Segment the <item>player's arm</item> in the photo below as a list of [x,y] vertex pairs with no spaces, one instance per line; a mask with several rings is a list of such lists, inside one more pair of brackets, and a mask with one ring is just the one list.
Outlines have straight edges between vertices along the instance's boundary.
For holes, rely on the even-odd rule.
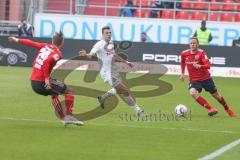
[[200,68],[205,69],[210,69],[210,63],[208,58],[205,52],[204,51],[201,57],[203,64],[203,66],[202,64]]
[[41,43],[40,43],[26,39],[21,39],[14,37],[8,37],[8,41],[11,42],[16,43],[20,43],[25,45],[34,47],[39,49],[43,47],[45,44]]
[[181,71],[180,80],[183,81],[184,81],[185,65],[186,66],[185,62],[185,58],[183,54],[181,54],[181,62],[180,60],[181,67]]
[[121,62],[126,64],[131,67],[133,67],[133,64],[130,62],[126,60],[125,60],[118,55],[119,54],[114,53],[113,55],[114,59]]
[[50,73],[52,68],[50,67],[53,66],[53,62],[54,63],[60,60],[60,59],[59,55],[55,53],[56,54],[54,54],[48,58],[43,62],[42,69],[45,80],[45,88],[47,89],[51,89],[50,78],[50,74],[52,73]]
[[51,60],[45,60],[43,64],[42,69],[45,80],[45,88],[47,89],[51,89],[50,78],[50,72]]
[[91,50],[90,53],[88,53],[84,50],[79,51],[79,56],[89,58],[87,59],[92,59],[97,53],[98,51],[99,53],[100,48],[99,50],[99,45],[100,44],[96,43]]
[[45,88],[47,89],[51,89],[50,78],[50,62],[46,61],[45,61],[42,67],[43,67],[43,72],[45,79]]
[[79,56],[89,58],[87,59],[92,59],[92,58],[95,54],[91,52],[89,53],[88,54],[85,50],[81,50],[80,52],[79,50]]

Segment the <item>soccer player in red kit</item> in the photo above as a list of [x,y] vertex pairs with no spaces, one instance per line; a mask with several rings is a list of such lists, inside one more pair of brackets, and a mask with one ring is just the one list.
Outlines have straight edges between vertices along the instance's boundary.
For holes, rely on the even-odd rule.
[[[69,124],[82,125],[84,122],[78,121],[74,116],[73,118],[72,113],[74,98],[72,91],[62,82],[58,80],[50,78],[50,75],[53,68],[60,59],[62,59],[62,55],[60,50],[63,46],[64,42],[64,38],[62,32],[56,32],[52,39],[52,44],[39,43],[37,42],[26,39],[19,39],[15,37],[8,37],[8,41],[18,43],[33,47],[38,49],[38,53],[33,63],[33,67],[31,77],[30,77],[32,88],[36,93],[41,95],[46,96],[50,95],[51,97],[52,103],[56,111],[60,117],[64,126]],[[61,103],[59,99],[59,95],[64,95],[65,97],[66,113],[64,113]]]
[[219,94],[212,78],[208,69],[210,69],[210,63],[205,52],[205,51],[202,50],[198,48],[199,44],[198,38],[194,37],[190,39],[190,49],[186,50],[184,50],[181,54],[181,72],[180,80],[184,82],[184,77],[185,67],[186,65],[189,75],[189,81],[190,79],[189,88],[189,92],[192,97],[201,105],[206,108],[210,112],[207,115],[212,116],[218,113],[219,112],[206,101],[200,94],[203,88],[213,96],[224,108],[230,117],[233,117],[237,115],[233,112],[233,111],[228,105],[223,97]]

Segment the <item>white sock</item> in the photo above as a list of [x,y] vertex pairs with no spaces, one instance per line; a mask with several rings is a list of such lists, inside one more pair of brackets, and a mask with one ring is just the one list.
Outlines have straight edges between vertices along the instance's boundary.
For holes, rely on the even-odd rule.
[[117,93],[115,88],[111,88],[111,89],[102,95],[101,96],[102,100],[107,99],[105,98],[112,96],[117,94],[115,93]]
[[134,111],[138,113],[142,111],[140,107],[136,104],[135,100],[130,96],[125,96],[124,98],[126,102],[130,107],[134,109]]

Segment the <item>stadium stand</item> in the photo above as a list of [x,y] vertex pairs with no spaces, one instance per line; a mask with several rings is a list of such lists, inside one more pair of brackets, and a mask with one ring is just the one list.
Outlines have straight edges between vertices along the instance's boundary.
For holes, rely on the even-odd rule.
[[237,11],[240,12],[240,2],[239,0],[237,7]]
[[211,12],[209,15],[209,16],[208,20],[211,21],[218,21],[218,13],[216,12]]
[[45,12],[49,13],[53,13],[64,14],[75,13],[75,7],[74,7],[76,3],[76,0],[66,1],[52,0],[48,0],[47,3],[47,8]]
[[198,12],[193,12],[191,16],[191,19],[194,20],[206,20],[206,14],[203,12],[196,11]]
[[[171,19],[196,20],[218,21],[231,22],[240,22],[240,1],[234,0],[170,0],[172,1],[166,0],[157,1],[155,0],[132,0],[133,4],[132,16],[137,17],[144,18],[155,17],[151,15],[153,12],[158,15],[154,18]],[[24,14],[21,13],[17,10],[10,7],[13,5],[19,5],[21,1],[16,1],[10,0],[12,5],[9,4],[7,8],[5,2],[0,0],[0,20],[4,21],[7,20],[13,21],[13,23],[1,23],[0,34],[10,34],[16,32],[16,29],[14,30],[16,26],[15,22],[21,20],[21,17],[28,18],[28,21],[33,22],[34,13],[39,12],[46,13],[69,14],[99,15],[102,16],[124,16],[120,13],[125,6],[128,0],[66,0],[62,1],[56,0],[44,0],[46,1],[35,0],[30,2],[35,4],[27,4],[30,9],[35,10],[30,12],[27,9]],[[174,2],[174,8],[169,9],[164,7],[163,5],[156,6],[156,3],[161,4],[159,3]],[[15,17],[18,15],[20,17]]]
[[[133,15],[134,17],[147,18],[151,16],[150,12],[153,10],[159,10],[158,14],[156,18],[168,19],[172,19],[177,18],[175,19],[194,20],[204,20],[214,21],[237,22],[239,21],[238,16],[236,13],[240,12],[240,2],[237,3],[233,0],[192,0],[194,1],[188,0],[180,0],[182,1],[174,0],[174,9],[167,9],[162,7],[158,8],[152,8],[155,1],[153,0],[132,0],[134,9],[135,10]],[[119,16],[121,9],[123,9],[127,2],[127,0],[86,0],[86,4],[84,4],[84,10],[83,14],[88,15],[114,16]],[[167,0],[160,2],[168,2]],[[50,0],[53,1],[55,0]]]
[[178,13],[177,11],[176,19],[181,19],[188,20],[189,18],[190,13],[189,15],[190,12],[184,11],[179,11]]
[[240,22],[240,13],[236,13],[235,16],[235,22]]
[[183,9],[187,9],[191,8],[191,4],[190,0],[182,0],[181,5],[182,10]]
[[[87,5],[85,8],[84,14],[89,15],[105,15],[104,10],[105,12],[105,6],[104,8],[105,2],[105,0],[88,0]],[[126,5],[124,4],[126,4],[126,0],[108,0],[107,2],[106,15],[109,16],[118,16],[119,14],[119,8],[120,4]]]
[[211,2],[210,6],[210,10],[216,11],[221,10],[221,4],[220,3],[212,2]]
[[163,9],[161,18],[166,19],[173,19],[174,17],[174,11],[170,10],[164,10]]
[[150,11],[148,10],[136,10],[134,13],[134,17],[148,18],[149,18],[150,14]]
[[136,0],[135,5],[138,6],[146,7],[150,6],[150,1],[146,0],[141,0],[143,1],[139,0]]
[[227,11],[233,11],[235,9],[234,4],[235,3],[234,0],[223,0],[222,10]]
[[202,10],[204,10],[206,7],[207,3],[204,3],[207,1],[203,0],[194,0],[196,1],[193,1],[197,3],[193,3],[193,9]]
[[220,21],[232,22],[233,20],[233,14],[231,13],[224,12],[220,14]]

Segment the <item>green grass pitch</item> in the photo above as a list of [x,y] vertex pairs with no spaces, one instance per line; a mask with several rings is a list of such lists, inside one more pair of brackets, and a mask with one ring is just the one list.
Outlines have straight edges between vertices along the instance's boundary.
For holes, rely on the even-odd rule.
[[[174,90],[162,96],[147,98],[137,98],[138,104],[143,107],[145,111],[154,113],[160,110],[164,113],[173,113],[174,109],[177,104],[185,104],[191,112],[191,120],[179,121],[172,120],[152,121],[127,121],[120,118],[119,116],[124,113],[133,114],[133,110],[130,108],[121,100],[116,109],[109,113],[98,118],[86,121],[84,126],[80,127],[76,126],[69,126],[64,128],[60,122],[56,117],[49,97],[39,96],[32,91],[30,85],[29,76],[31,72],[31,68],[17,67],[0,67],[0,155],[2,160],[51,160],[55,159],[60,160],[72,159],[91,160],[136,160],[191,160],[200,158],[240,138],[240,121],[239,116],[232,118],[228,117],[221,105],[205,92],[202,93],[208,101],[219,110],[219,114],[214,117],[207,117],[207,111],[193,101],[188,93],[187,88],[188,82],[181,83],[178,76],[163,76],[161,79],[172,84]],[[234,78],[214,78],[216,84],[219,90],[238,115],[240,114],[239,92],[240,88],[240,79]],[[109,86],[103,83],[99,76],[96,82],[90,84],[83,82],[83,76],[84,72],[76,71],[68,77],[67,83],[83,86],[87,86],[104,91],[108,90]],[[75,108],[74,112],[84,112],[98,105],[97,99],[81,96],[76,96]],[[221,155],[217,159],[226,159],[230,160],[240,159],[239,150],[240,146],[237,147]],[[146,89],[151,86],[139,88],[132,88],[132,90]],[[128,77],[138,76],[138,74],[130,74]]]

